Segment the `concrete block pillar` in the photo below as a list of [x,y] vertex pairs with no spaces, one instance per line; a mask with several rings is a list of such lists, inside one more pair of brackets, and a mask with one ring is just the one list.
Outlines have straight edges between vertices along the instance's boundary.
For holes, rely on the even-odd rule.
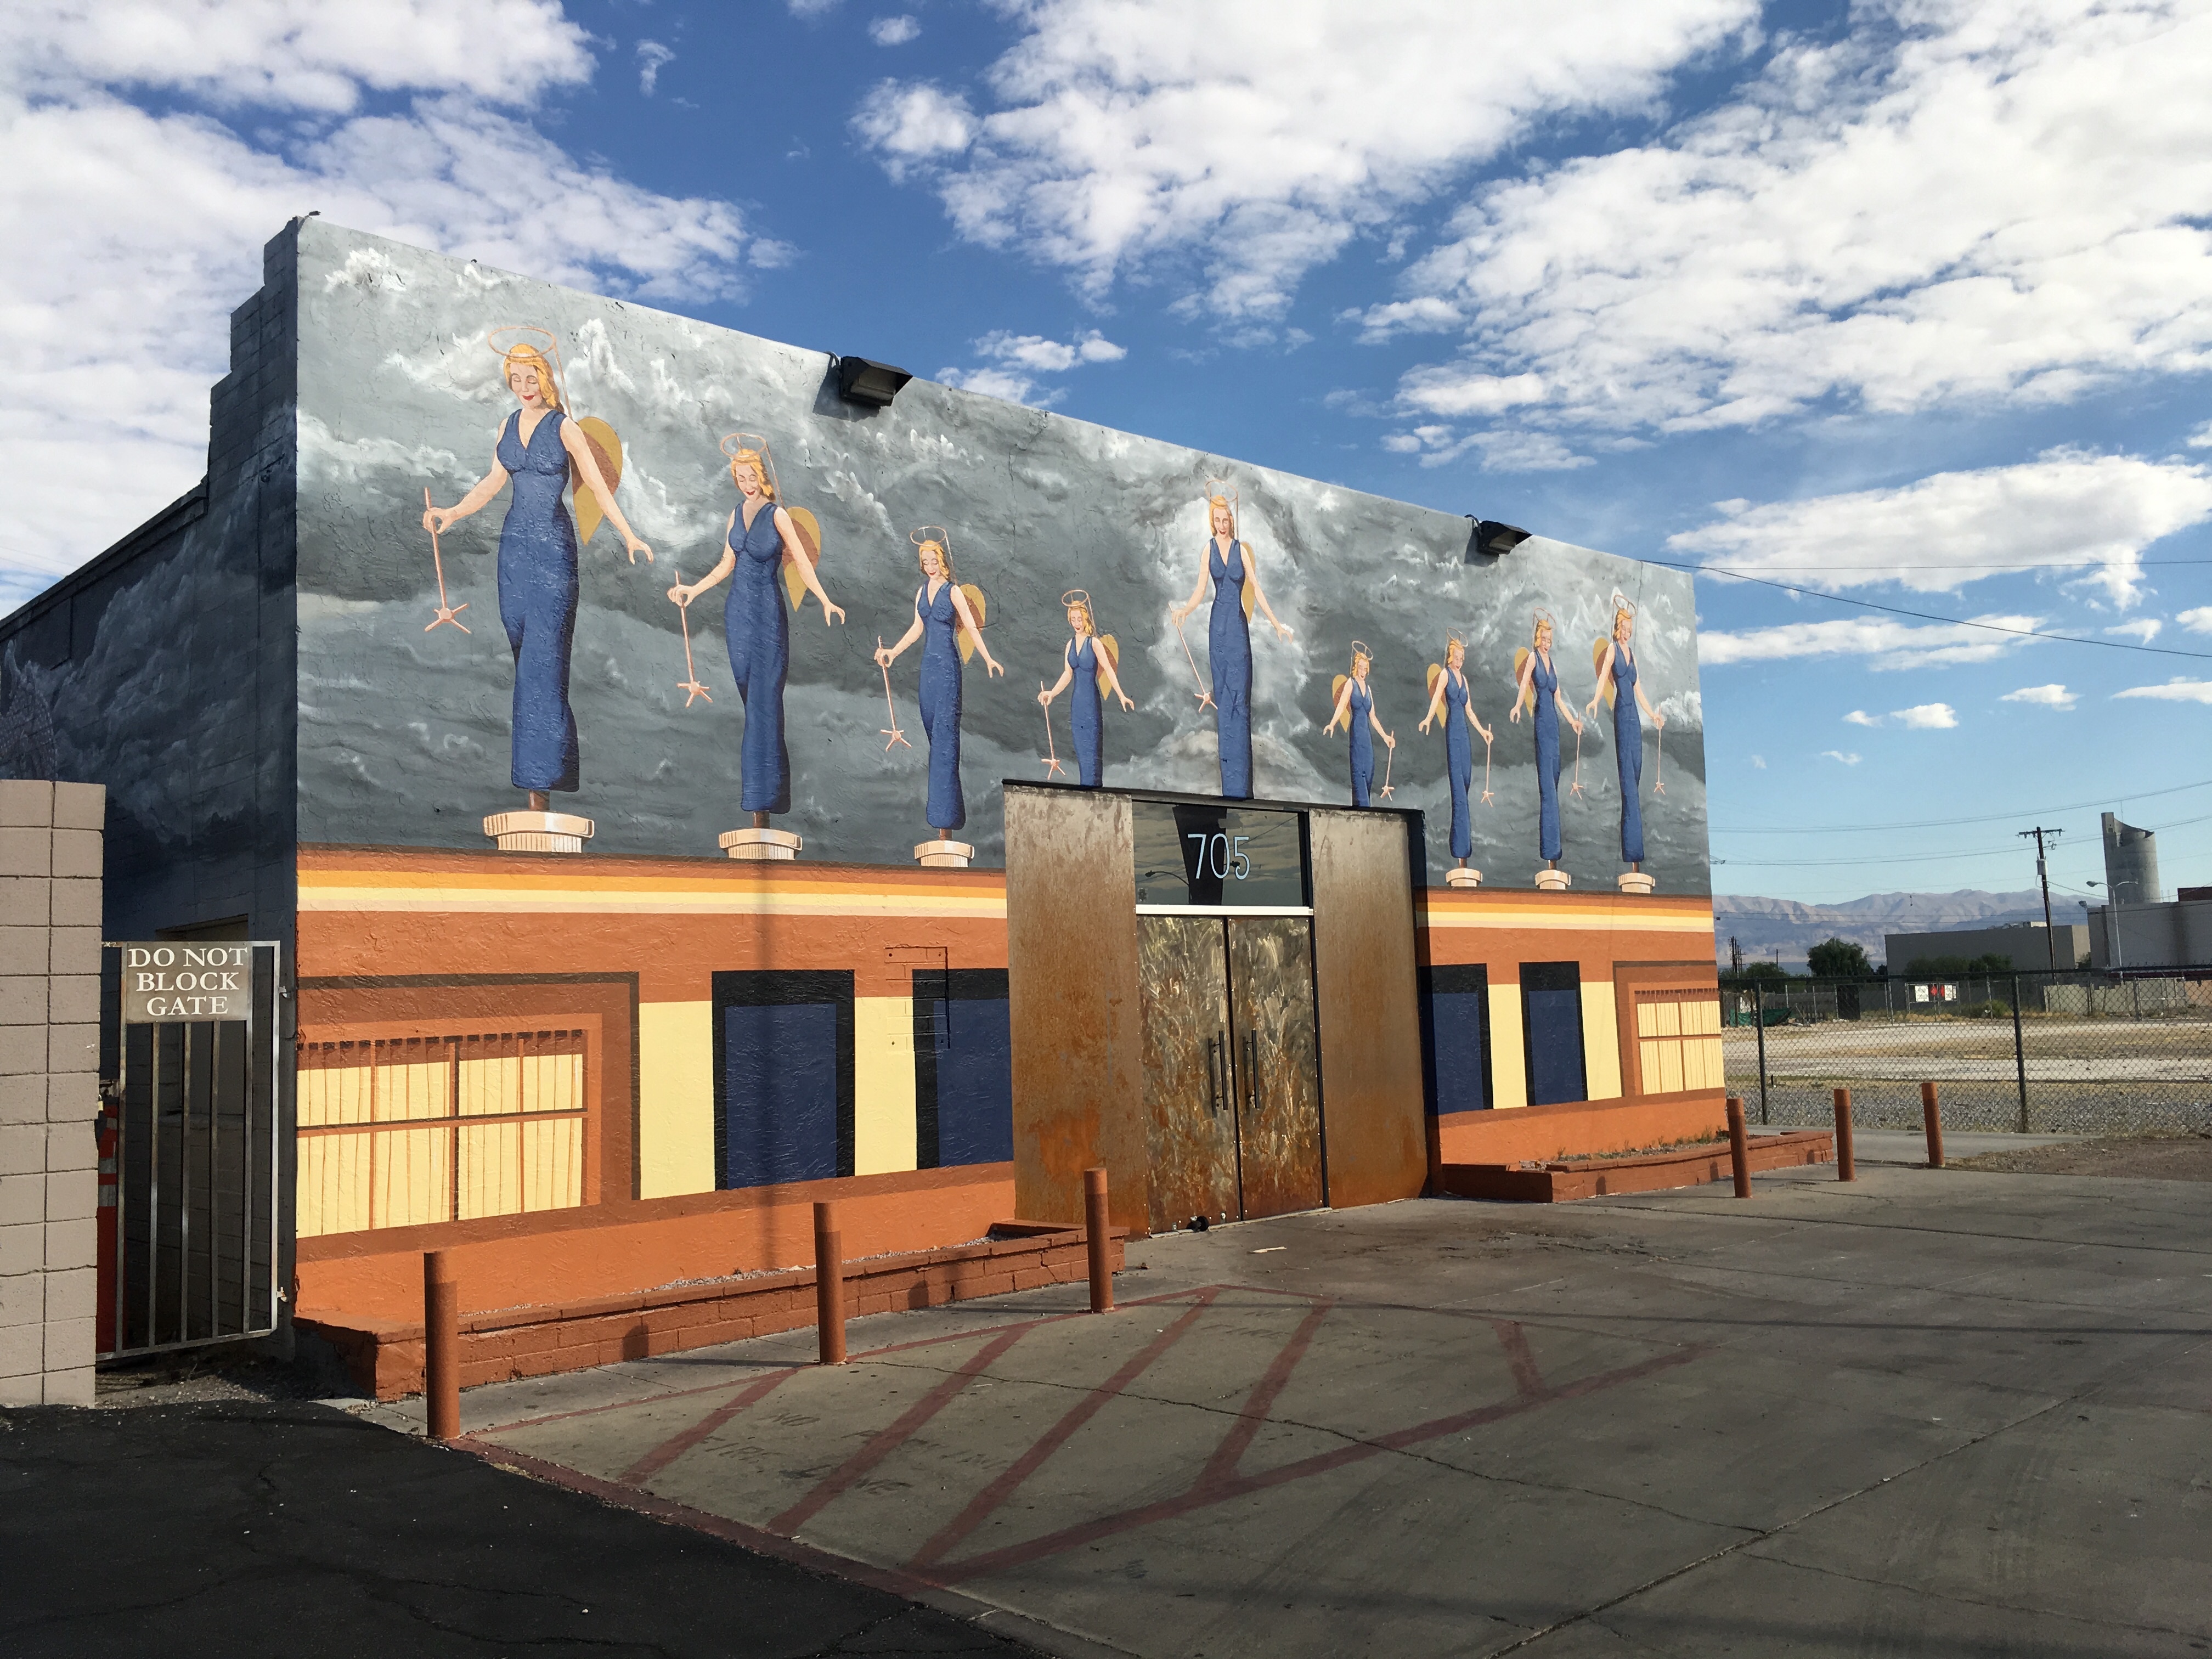
[[105,788],[99,785],[0,779],[0,1405],[93,1403],[96,1285],[96,1119]]

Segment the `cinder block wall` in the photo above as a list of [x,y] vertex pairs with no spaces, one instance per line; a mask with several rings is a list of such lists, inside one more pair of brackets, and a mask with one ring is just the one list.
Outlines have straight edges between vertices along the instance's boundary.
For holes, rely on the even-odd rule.
[[0,1405],[92,1404],[95,1346],[97,1100],[105,789],[100,785],[0,780]]

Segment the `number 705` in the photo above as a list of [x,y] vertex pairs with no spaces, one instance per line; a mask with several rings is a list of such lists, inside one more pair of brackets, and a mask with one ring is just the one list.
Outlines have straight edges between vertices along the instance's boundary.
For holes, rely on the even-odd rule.
[[1209,872],[1218,879],[1233,878],[1241,881],[1249,877],[1250,860],[1242,848],[1249,836],[1230,836],[1224,833],[1187,832],[1185,838],[1198,843],[1192,872],[1194,877]]

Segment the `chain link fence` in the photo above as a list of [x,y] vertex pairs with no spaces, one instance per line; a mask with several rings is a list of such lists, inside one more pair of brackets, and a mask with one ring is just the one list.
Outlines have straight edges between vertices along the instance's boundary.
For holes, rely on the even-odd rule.
[[1918,1128],[1920,1082],[1939,1083],[1945,1124],[1963,1129],[2096,1133],[2157,1130],[2212,1131],[2212,967],[2140,973],[2023,972],[1942,979],[1802,981],[1721,991],[1727,1085],[1766,1124],[1826,1125],[1832,1118],[1833,1088],[1850,1088],[1856,1122],[1866,1127]]

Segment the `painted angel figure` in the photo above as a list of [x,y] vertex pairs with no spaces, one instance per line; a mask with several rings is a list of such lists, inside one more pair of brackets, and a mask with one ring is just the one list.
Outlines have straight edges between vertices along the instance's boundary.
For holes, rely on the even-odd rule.
[[782,504],[767,441],[756,434],[739,433],[726,436],[722,446],[739,500],[728,516],[723,551],[717,564],[696,584],[677,583],[667,591],[671,601],[686,609],[699,594],[734,575],[724,609],[726,640],[732,675],[746,714],[741,750],[741,808],[751,814],[754,828],[769,828],[771,815],[790,810],[791,781],[783,704],[791,654],[787,599],[794,611],[809,592],[821,603],[825,627],[844,619],[844,611],[829,599],[819,577],[820,533],[812,514]]
[[1449,638],[1443,665],[1431,665],[1427,677],[1431,699],[1418,730],[1425,735],[1433,721],[1442,718],[1447,748],[1447,769],[1451,797],[1450,848],[1458,866],[1464,869],[1473,851],[1469,802],[1472,776],[1472,752],[1469,729],[1482,735],[1487,747],[1493,738],[1493,730],[1483,726],[1473,710],[1464,666],[1466,653],[1465,642],[1455,635]]
[[1003,666],[994,659],[981,635],[987,605],[980,588],[956,584],[948,533],[939,526],[927,526],[912,532],[923,581],[915,595],[913,623],[895,645],[877,649],[873,659],[886,671],[917,639],[924,642],[920,674],[920,707],[930,750],[926,819],[937,838],[943,841],[966,822],[960,765],[963,665],[970,654],[981,654],[989,674],[1004,675]]
[[1559,784],[1564,766],[1558,725],[1563,717],[1579,736],[1584,727],[1571,708],[1559,702],[1559,676],[1553,661],[1553,622],[1548,612],[1540,610],[1534,613],[1530,646],[1516,651],[1516,700],[1508,718],[1517,725],[1525,708],[1530,712],[1540,793],[1539,853],[1553,870],[1563,854]]
[[1388,748],[1395,751],[1395,736],[1384,729],[1375,710],[1375,700],[1368,683],[1372,659],[1370,649],[1362,641],[1353,641],[1348,675],[1338,676],[1332,686],[1333,707],[1331,716],[1322,732],[1326,737],[1342,721],[1350,739],[1350,783],[1353,805],[1363,808],[1369,806],[1373,769],[1373,737],[1380,736]]
[[1118,646],[1112,635],[1097,635],[1090,595],[1078,588],[1061,596],[1073,637],[1063,650],[1063,672],[1051,687],[1041,690],[1037,701],[1048,709],[1058,693],[1073,687],[1069,706],[1080,787],[1098,787],[1103,775],[1103,693],[1109,690],[1127,712],[1136,707],[1118,680]]
[[1635,606],[1617,591],[1612,599],[1613,618],[1610,638],[1595,641],[1592,650],[1598,685],[1584,712],[1594,716],[1601,698],[1613,705],[1614,744],[1622,797],[1620,833],[1622,857],[1638,872],[1646,854],[1640,798],[1643,729],[1638,710],[1650,716],[1656,729],[1664,731],[1664,714],[1652,706],[1643,690],[1633,645]]
[[1277,618],[1261,587],[1254,550],[1240,538],[1237,526],[1237,495],[1224,485],[1212,489],[1208,497],[1210,531],[1206,556],[1189,598],[1170,613],[1178,626],[1199,607],[1210,580],[1214,589],[1207,635],[1212,699],[1216,708],[1221,793],[1224,798],[1249,799],[1253,792],[1250,700],[1254,671],[1248,620],[1256,607],[1284,641],[1292,638],[1292,630]]
[[[501,427],[490,470],[458,503],[448,508],[426,507],[422,522],[435,537],[486,506],[511,480],[514,490],[501,530],[497,569],[499,607],[516,665],[512,715],[511,776],[514,786],[527,791],[530,811],[544,811],[549,792],[574,792],[579,787],[580,747],[569,695],[570,662],[580,596],[579,552],[603,518],[622,535],[631,562],[653,552],[631,530],[614,498],[620,473],[620,442],[603,422],[586,423],[570,418],[552,357],[553,337],[549,331],[518,328],[494,331],[507,384],[519,405]],[[573,480],[578,501],[573,518],[566,494]],[[580,540],[577,520],[586,521]]]

